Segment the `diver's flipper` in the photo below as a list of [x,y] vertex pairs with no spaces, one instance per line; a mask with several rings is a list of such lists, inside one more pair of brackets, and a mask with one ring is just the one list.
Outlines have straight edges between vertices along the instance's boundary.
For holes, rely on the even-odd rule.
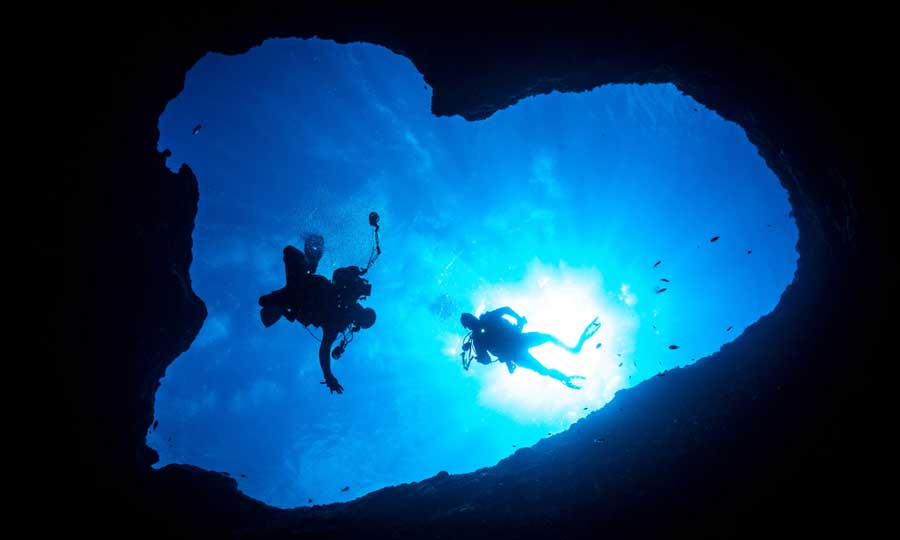
[[580,341],[583,343],[592,337],[599,329],[601,325],[599,321],[599,317],[595,317],[587,326],[583,332]]
[[261,320],[265,327],[269,327],[276,323],[281,318],[284,313],[284,308],[276,305],[272,305],[261,308],[260,313]]

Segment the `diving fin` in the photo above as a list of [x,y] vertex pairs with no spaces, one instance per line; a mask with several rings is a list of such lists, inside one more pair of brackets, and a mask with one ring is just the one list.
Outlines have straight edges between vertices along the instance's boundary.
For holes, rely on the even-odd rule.
[[284,313],[284,308],[277,305],[270,305],[261,308],[260,313],[261,320],[265,327],[269,327],[276,323],[281,318]]
[[601,325],[599,321],[599,317],[595,317],[584,330],[581,340],[583,342],[591,338],[599,329]]

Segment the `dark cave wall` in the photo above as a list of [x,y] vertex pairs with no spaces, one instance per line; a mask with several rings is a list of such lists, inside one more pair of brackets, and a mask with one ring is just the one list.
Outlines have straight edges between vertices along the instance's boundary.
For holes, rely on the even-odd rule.
[[[401,537],[586,535],[594,530],[616,536],[747,536],[775,531],[826,532],[853,523],[868,502],[864,495],[872,479],[865,432],[873,426],[867,396],[888,313],[877,299],[896,262],[891,253],[876,250],[885,218],[865,152],[872,102],[858,85],[873,58],[871,41],[835,41],[834,31],[866,30],[867,18],[855,14],[781,10],[772,18],[764,8],[722,16],[650,5],[579,12],[561,9],[426,13],[365,8],[302,6],[210,13],[160,9],[101,25],[87,12],[72,14],[62,72],[73,84],[64,104],[67,147],[62,180],[46,196],[63,203],[64,251],[45,254],[47,268],[64,268],[63,295],[54,303],[53,318],[70,322],[59,330],[60,353],[54,369],[64,401],[51,444],[72,457],[47,469],[72,507],[76,527],[103,534],[286,536],[351,537],[365,529]],[[714,356],[629,390],[567,432],[516,454],[491,469],[389,488],[344,505],[281,512],[241,495],[232,479],[191,467],[148,468],[155,458],[143,439],[152,421],[154,391],[167,366],[191,344],[207,312],[190,287],[191,238],[199,185],[188,167],[172,175],[157,149],[157,121],[165,106],[181,90],[187,70],[208,51],[240,54],[268,37],[315,36],[343,41],[359,40],[382,44],[410,58],[434,90],[433,113],[480,119],[529,95],[557,90],[578,91],[613,82],[671,82],[725,118],[739,123],[788,191],[800,232],[797,278],[775,310]]]

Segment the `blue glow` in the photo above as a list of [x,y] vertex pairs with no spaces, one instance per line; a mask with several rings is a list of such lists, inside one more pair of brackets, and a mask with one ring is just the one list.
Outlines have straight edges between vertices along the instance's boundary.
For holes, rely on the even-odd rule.
[[[718,117],[669,85],[616,85],[578,94],[553,94],[529,98],[478,123],[430,115],[431,91],[409,61],[375,45],[275,39],[238,57],[207,55],[189,72],[183,93],[170,103],[161,118],[159,149],[171,148],[170,168],[187,162],[200,180],[200,201],[194,236],[193,286],[210,313],[194,345],[171,365],[156,396],[157,427],[147,437],[164,464],[185,463],[232,474],[246,494],[279,507],[345,501],[385,486],[424,479],[444,470],[457,474],[492,465],[515,450],[557,432],[608,402],[618,390],[712,353],[774,307],[795,273],[797,233],[785,192],[739,127]],[[359,334],[333,368],[346,393],[332,396],[321,384],[316,340],[300,326],[282,321],[267,329],[259,321],[257,297],[285,284],[281,253],[286,243],[302,246],[301,233],[320,232],[327,243],[319,272],[329,277],[335,267],[366,263],[372,240],[367,214],[380,212],[383,254],[369,274],[377,323]],[[580,391],[520,368],[511,376],[503,365],[460,367],[461,312],[509,306],[528,317],[527,330],[551,332],[571,344],[595,315],[604,325],[576,357],[546,344],[531,351],[547,366],[587,377]]]

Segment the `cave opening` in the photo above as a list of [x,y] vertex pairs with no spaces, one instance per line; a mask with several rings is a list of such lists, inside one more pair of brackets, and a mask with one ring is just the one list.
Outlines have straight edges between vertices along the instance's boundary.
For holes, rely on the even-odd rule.
[[[194,235],[193,287],[210,312],[193,346],[170,366],[156,397],[156,423],[146,441],[161,455],[158,465],[188,463],[231,474],[245,493],[276,507],[346,501],[382,487],[424,478],[444,469],[454,474],[492,465],[515,450],[558,432],[610,401],[617,391],[709,355],[773,308],[796,270],[796,229],[785,192],[741,130],[680,93],[674,85],[613,85],[578,94],[554,94],[531,97],[480,122],[434,117],[429,111],[430,89],[407,59],[375,45],[273,39],[241,56],[207,55],[188,73],[185,88],[160,117],[160,149],[171,149],[170,168],[187,163],[197,175],[201,195]],[[364,264],[372,243],[367,214],[380,212],[383,254],[369,274],[377,323],[359,334],[333,369],[347,391],[340,396],[327,393],[316,360],[318,330],[280,322],[269,329],[260,324],[257,297],[283,285],[282,248],[312,231],[323,235],[326,247],[319,271],[328,277],[339,265]],[[586,377],[578,391],[521,368],[511,375],[501,365],[460,367],[461,312],[477,313],[507,304],[528,317],[528,329],[551,333],[570,343],[594,315],[603,325],[577,357],[545,345],[533,354],[548,366]]]

